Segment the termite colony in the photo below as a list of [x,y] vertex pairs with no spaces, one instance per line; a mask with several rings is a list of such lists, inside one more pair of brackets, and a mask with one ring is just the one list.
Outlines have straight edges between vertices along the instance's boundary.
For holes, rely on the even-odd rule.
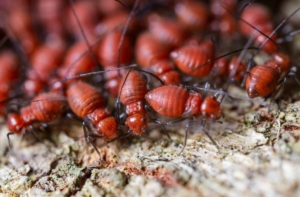
[[[107,142],[129,135],[139,136],[151,130],[149,125],[156,125],[167,133],[165,126],[172,124],[172,117],[178,122],[187,119],[200,122],[203,128],[206,123],[213,124],[223,116],[221,104],[227,93],[229,83],[243,88],[243,79],[249,98],[271,96],[288,76],[294,76],[295,70],[291,68],[290,57],[282,51],[276,41],[278,37],[270,12],[264,5],[247,2],[242,4],[235,0],[212,0],[207,3],[203,1],[189,0],[176,1],[168,0],[164,1],[130,0],[117,1],[109,0],[71,1],[51,0],[19,0],[15,2],[5,1],[1,25],[2,33],[0,61],[1,67],[1,113],[5,118],[11,134],[20,134],[29,131],[36,132],[42,124],[69,117],[82,121],[85,139],[92,144],[96,151],[100,154],[93,139],[100,138]],[[13,101],[21,101],[29,101],[27,106],[22,106],[16,109],[11,107]],[[254,66],[254,57],[264,55],[265,63]],[[116,107],[108,106],[107,98],[116,98]],[[185,127],[186,132],[190,129],[188,123]]]

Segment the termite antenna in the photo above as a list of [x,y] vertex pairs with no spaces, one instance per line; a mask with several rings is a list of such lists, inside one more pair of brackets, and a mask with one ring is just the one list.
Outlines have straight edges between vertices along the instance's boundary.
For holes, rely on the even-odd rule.
[[165,85],[162,79],[159,78],[159,77],[152,73],[144,70],[138,69],[134,69],[137,71],[147,74],[151,76],[160,82],[161,85]]
[[[91,76],[102,74],[106,72],[109,72],[119,70],[117,71],[124,69],[131,69],[137,67],[136,63],[131,65],[117,68],[108,69],[100,71],[95,71],[87,73],[77,74],[79,75],[75,75],[68,77],[66,77],[60,81],[63,82],[63,83],[69,80],[73,79],[77,79],[86,77]],[[58,81],[54,82],[55,83]]]
[[88,50],[93,59],[93,60],[99,69],[100,68],[101,68],[100,64],[99,64],[95,55],[90,44],[91,43],[89,43],[81,24],[80,23],[77,13],[76,13],[74,5],[73,0],[69,0],[69,2],[71,6],[73,14],[80,29],[82,35],[88,47]]
[[64,101],[68,100],[64,97],[62,96],[58,96],[54,98],[37,99],[26,101],[15,103],[9,103],[10,106],[14,106],[12,105],[19,106],[25,106],[31,103],[39,102],[44,101],[54,101],[52,102],[59,101]]
[[120,135],[112,140],[105,142],[102,144],[98,146],[98,148],[102,148],[102,147],[106,146],[111,143],[121,139],[124,138],[131,136],[130,135],[130,133],[127,133]]
[[[277,46],[279,45],[270,37],[264,33],[248,22],[242,18],[237,16],[236,15],[231,13],[223,4],[222,2],[218,2],[223,8],[224,9],[235,18],[238,20],[239,20],[246,24],[252,28],[256,31],[258,32],[267,38],[268,38],[267,41],[269,40],[274,44]],[[248,3],[247,7],[249,5]],[[246,8],[245,6],[244,10]]]
[[276,42],[280,44],[286,41],[297,34],[299,34],[300,33],[300,29],[296,30],[287,34],[282,37],[277,39]]
[[251,0],[251,1],[245,4],[241,9],[238,14],[238,15],[242,15],[241,14],[247,6],[248,6],[255,2],[255,0]]
[[1,40],[0,42],[0,46],[2,46],[9,38],[10,37],[6,34]]
[[219,145],[217,143],[212,137],[206,129],[205,127],[206,125],[206,120],[203,120],[203,126],[202,127],[203,131],[205,134],[217,149],[218,151],[219,152],[220,152]]
[[[227,53],[219,56],[219,57],[212,59],[214,60],[209,60],[206,62],[194,68],[189,72],[192,73],[198,70],[199,69],[200,69],[209,64],[222,58],[233,54],[238,53],[245,50],[245,49],[245,47],[241,48],[243,49],[238,49]],[[248,47],[246,50],[256,50],[259,48],[255,47]],[[183,81],[187,79],[189,77],[185,77],[184,79],[183,77]]]
[[[217,143],[216,142],[207,131],[205,127],[207,122],[204,118],[203,120],[202,118],[200,128],[202,129],[204,133],[209,139],[217,149],[219,153],[219,147]],[[194,122],[197,122],[194,120],[192,121],[190,121],[186,126],[184,137],[183,149],[182,147],[181,151],[177,154],[180,155],[181,155],[184,150],[185,150],[187,143],[187,138],[189,130],[189,126],[190,128]]]
[[[248,40],[241,53],[238,58],[236,63],[235,63],[234,67],[231,72],[229,76],[229,80],[228,78],[226,85],[225,86],[225,90],[228,90],[231,80],[235,74],[239,65],[241,62],[243,57],[245,56],[246,52],[250,47],[250,46],[255,38],[255,33],[253,33]],[[247,72],[249,72],[250,68],[251,65],[249,64],[248,63]],[[242,85],[245,80],[247,75],[247,74],[246,74],[243,80]]]
[[207,87],[201,88],[203,87],[189,86],[184,86],[185,88],[197,91],[203,91],[215,93],[215,98],[218,95],[222,95],[237,99],[252,101],[251,100],[250,98],[237,95],[233,94],[227,92],[222,89],[218,90],[208,89]]
[[129,6],[124,4],[123,2],[119,0],[114,0],[119,3],[125,8],[128,10],[130,10]]
[[278,30],[279,29],[293,16],[300,10],[300,7],[298,7],[293,13],[282,21],[272,32],[262,44],[260,45],[258,50],[256,54],[258,54],[266,44],[271,38]]
[[133,69],[129,69],[128,74],[127,72],[124,80],[124,81],[119,90],[119,91],[116,102],[115,107],[117,107],[117,118],[118,116],[117,121],[119,126],[121,124],[120,115],[121,114],[120,110],[121,112],[120,107],[120,97],[123,90],[123,88],[127,79],[129,75],[132,70]]
[[[120,67],[120,57],[121,49],[125,35],[127,31],[129,25],[129,21],[130,22],[132,18],[135,13],[135,11],[137,8],[140,0],[136,0],[134,5],[126,21],[125,26],[122,31],[122,33],[120,41],[118,44],[118,48],[117,52],[118,50],[117,59],[117,67]],[[118,73],[119,77],[121,77],[121,74],[119,70]],[[123,5],[120,1],[116,0],[116,1],[121,3]]]
[[[78,62],[87,55],[90,51],[89,49],[85,50],[80,56],[76,57],[76,58],[68,67],[66,71],[67,75],[66,73],[66,77],[68,74],[76,64]],[[95,47],[102,41],[106,34],[108,34],[114,32],[114,31],[122,26],[122,24],[117,25],[115,28],[114,28],[97,38],[93,44],[91,44],[91,48],[94,48]]]

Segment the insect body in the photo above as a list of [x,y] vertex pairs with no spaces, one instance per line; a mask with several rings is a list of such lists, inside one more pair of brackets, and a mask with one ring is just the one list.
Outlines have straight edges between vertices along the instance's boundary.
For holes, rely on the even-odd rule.
[[[280,79],[290,70],[289,65],[290,67],[290,61],[288,57],[282,53],[275,53],[270,61],[268,61],[264,64],[255,66],[250,70],[249,74],[246,79],[246,89],[249,97],[251,98],[260,97],[264,97],[268,95],[273,92],[278,86]],[[292,71],[290,72],[294,72],[296,71]]]
[[97,89],[86,83],[81,81],[77,81],[72,83],[68,88],[66,94],[68,99],[68,103],[73,112],[79,117],[84,119],[84,124],[91,123],[97,132],[98,136],[102,137],[106,141],[110,141],[118,136],[117,125],[115,118],[111,117],[108,111],[104,106],[104,100],[101,94]]
[[145,79],[136,71],[131,71],[128,75],[124,75],[122,79],[122,84],[124,83],[125,84],[119,87],[122,88],[120,95],[120,99],[123,104],[126,105],[126,112],[128,116],[126,120],[126,126],[128,126],[131,132],[135,135],[139,135],[144,133],[147,126],[147,123],[145,113],[144,105],[143,101],[144,97],[147,92],[147,86]]
[[13,133],[19,134],[26,131],[27,128],[35,122],[40,122],[45,123],[53,121],[59,118],[62,114],[65,104],[65,100],[59,98],[63,98],[61,96],[55,93],[42,93],[34,97],[34,102],[33,102],[28,106],[21,108],[20,113],[21,114],[12,113],[8,115],[7,121],[7,125],[10,131]]
[[141,67],[148,69],[152,73],[159,77],[166,85],[179,85],[180,81],[180,75],[175,69],[172,63],[168,60],[169,54],[169,50],[155,38],[149,33],[145,32],[138,36],[137,42],[135,48],[135,54],[137,61]]
[[189,46],[184,46],[176,50],[171,52],[170,56],[173,61],[176,65],[178,69],[187,74],[191,76],[197,77],[201,77],[208,76],[212,68],[213,64],[212,59],[213,61],[213,54],[211,49],[208,49],[204,47],[192,45],[187,45]]
[[170,86],[162,86],[150,91],[145,95],[145,99],[156,112],[164,116],[176,118],[174,117],[189,117],[202,115],[204,117],[210,119],[217,119],[221,117],[222,111],[220,107],[220,103],[218,103],[214,97],[206,97],[203,101],[202,95],[198,93],[194,92],[189,92],[185,89],[181,87],[169,85]]
[[48,82],[48,81],[52,75],[56,74],[56,70],[57,70],[61,63],[63,53],[60,49],[45,45],[41,45],[40,47],[36,49],[31,58],[31,65],[32,67],[27,70],[27,79],[24,83],[24,91],[25,91],[27,95],[31,96],[36,95],[44,89],[44,87]]
[[[265,42],[268,38],[267,36],[268,36],[272,33],[274,29],[271,22],[271,17],[269,11],[264,6],[257,4],[252,4],[248,6],[247,6],[243,12],[241,16],[241,18],[245,21],[240,21],[240,26],[241,32],[245,35],[249,37],[254,33],[255,35],[255,40],[259,45]],[[276,43],[275,45],[272,41],[268,40],[263,48],[264,51],[271,54],[272,53],[276,52],[277,48]],[[271,37],[272,40],[276,40],[276,34],[274,34]],[[257,32],[256,28],[264,34],[259,33],[261,32]],[[247,23],[243,22],[246,21]]]

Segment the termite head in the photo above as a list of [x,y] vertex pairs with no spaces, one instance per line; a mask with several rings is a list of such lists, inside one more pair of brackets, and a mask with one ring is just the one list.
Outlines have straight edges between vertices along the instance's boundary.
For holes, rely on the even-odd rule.
[[282,72],[284,72],[284,73],[289,71],[290,69],[290,58],[286,55],[282,53],[278,52],[276,54],[275,52],[272,56],[272,60],[276,62],[280,67]]
[[247,93],[250,99],[251,98],[255,98],[259,96],[260,96],[260,94],[256,89],[253,85],[253,88],[252,86],[247,89]]
[[21,134],[25,124],[24,123],[23,119],[22,118],[19,114],[13,113],[12,113],[8,115],[7,122],[7,126],[10,131],[17,134]]
[[114,117],[108,117],[98,123],[96,126],[96,129],[97,127],[99,134],[100,132],[103,137],[103,140],[106,141],[110,141],[118,137],[117,123]]
[[215,97],[211,96],[212,97],[206,97],[203,101],[201,105],[201,112],[203,117],[207,119],[217,120],[217,119],[221,118],[222,114],[222,110],[220,104]]
[[135,135],[140,135],[146,132],[146,129],[148,125],[147,122],[146,117],[144,115],[137,113],[132,115],[127,118],[125,123],[129,128],[131,132]]
[[102,137],[104,141],[110,141],[114,139],[118,136],[118,126],[117,122],[114,118],[110,116],[108,111],[107,110],[107,109],[100,108],[93,111],[93,112],[87,115],[87,117],[92,123],[94,127],[97,130],[97,134]]

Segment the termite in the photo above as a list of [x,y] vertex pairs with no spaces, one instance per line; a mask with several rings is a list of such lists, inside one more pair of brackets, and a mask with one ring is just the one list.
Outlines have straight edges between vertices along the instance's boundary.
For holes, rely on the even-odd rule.
[[149,30],[153,36],[157,39],[163,44],[171,49],[173,49],[178,47],[182,45],[187,36],[185,29],[174,20],[168,19],[160,16],[156,14],[151,14],[148,19],[149,23]]
[[[237,5],[237,0],[221,0],[223,1],[217,0],[210,0],[210,9],[213,15],[213,20],[210,25],[213,30],[219,32],[223,35],[224,34],[226,35],[226,39],[229,36],[235,35],[237,28],[237,24],[236,20],[229,12],[233,13],[236,9]],[[221,4],[228,10],[226,10],[219,4]]]
[[[249,98],[259,97],[257,96],[263,97],[267,96],[273,92],[278,88],[280,81],[283,77],[293,76],[298,83],[299,83],[298,79],[294,77],[296,71],[296,67],[290,67],[290,58],[285,54],[280,52],[276,52],[272,50],[271,60],[267,61],[263,64],[258,65],[254,67],[249,71],[249,75],[247,75],[246,82],[246,87]],[[272,42],[268,41],[273,38],[272,35],[275,35],[276,31],[290,18],[297,12],[300,10],[298,7],[291,15],[285,19],[272,31],[271,31],[269,36],[264,39],[255,55],[261,50],[264,50],[266,46]],[[250,8],[252,9],[259,10],[260,14],[261,15],[265,14],[265,16],[260,19],[256,18],[252,19],[258,23],[263,24],[269,22],[269,17],[263,9],[257,5]]]
[[263,64],[257,65],[251,69],[246,79],[246,89],[249,97],[251,98],[268,96],[270,94],[275,91],[275,90],[278,86],[281,78],[284,75],[288,72],[294,73],[295,69],[290,70],[290,61],[289,57],[282,53],[274,53],[271,60],[266,62]]
[[[76,81],[71,84],[67,89],[66,93],[69,105],[73,112],[79,117],[83,119],[83,127],[86,139],[90,142],[97,152],[100,157],[101,155],[98,149],[95,145],[90,139],[96,137],[101,138],[105,141],[110,141],[118,137],[119,134],[118,129],[118,124],[114,117],[110,116],[108,111],[104,105],[104,100],[102,95],[97,89],[90,85],[84,82],[80,81]],[[91,131],[96,130],[96,135]]]
[[36,95],[44,90],[50,78],[56,74],[56,71],[59,67],[63,58],[63,50],[64,49],[51,46],[44,44],[37,48],[35,52],[33,53],[31,57],[30,64],[31,67],[27,69],[27,78],[23,85],[25,93],[28,96],[32,96]]
[[147,121],[146,119],[144,105],[145,105],[143,101],[145,96],[147,92],[147,84],[144,78],[136,71],[131,71],[128,75],[124,75],[122,79],[122,83],[120,83],[120,90],[121,88],[120,96],[120,100],[126,107],[126,113],[128,116],[126,120],[126,126],[128,126],[130,131],[131,132],[135,135],[140,135],[144,133],[146,129],[147,125]]
[[145,32],[140,34],[137,40],[135,48],[135,56],[137,61],[141,67],[146,69],[160,78],[165,84],[169,85],[173,84],[174,85],[179,85],[180,81],[180,74],[176,71],[174,66],[170,60],[168,60],[169,54],[169,50],[149,33]]
[[[216,120],[222,117],[222,111],[220,103],[216,97],[209,96],[204,99],[201,94],[193,91],[188,92],[186,89],[179,86],[171,85],[167,86],[162,86],[154,89],[150,91],[145,95],[145,99],[154,110],[158,113],[162,115],[167,117],[178,118],[188,118],[201,116],[203,119],[210,120]],[[179,152],[181,153],[184,149],[186,145],[187,134],[189,127],[189,123],[186,126],[186,131],[183,149]],[[211,140],[216,145],[213,139],[206,133]]]
[[24,134],[27,132],[33,132],[35,135],[37,128],[33,126],[33,123],[40,123],[40,125],[44,123],[49,123],[58,119],[62,116],[66,102],[66,99],[55,93],[40,93],[34,98],[30,105],[20,108],[20,113],[9,113],[6,122],[7,126],[10,131],[7,135],[8,141],[11,148],[10,135],[15,134]]
[[[274,29],[271,22],[271,18],[270,13],[267,9],[267,8],[259,4],[251,4],[244,9],[240,17],[242,20],[239,21],[240,26],[241,33],[249,37],[254,33],[256,34],[254,39],[257,43],[259,45],[267,41],[262,49],[266,52],[270,54],[276,52],[277,48],[276,44],[275,44],[269,40],[267,40],[268,38],[264,35],[270,35],[273,31]],[[271,37],[273,41],[277,38],[276,34],[273,34]],[[255,31],[260,30],[260,33]],[[256,28],[252,28],[252,27],[252,26]]]

